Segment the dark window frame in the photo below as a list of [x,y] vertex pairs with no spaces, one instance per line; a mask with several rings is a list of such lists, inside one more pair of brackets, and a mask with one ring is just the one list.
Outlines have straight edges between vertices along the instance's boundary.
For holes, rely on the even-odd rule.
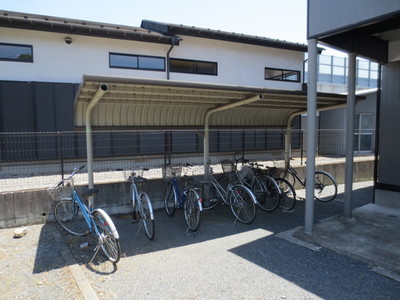
[[[165,57],[159,56],[153,56],[136,54],[118,53],[114,52],[110,52],[109,55],[109,68],[121,69],[140,70],[155,71],[159,71],[164,72],[166,69],[166,62]],[[133,67],[113,66],[111,63],[111,57],[112,55],[121,56],[131,57],[135,57],[137,60],[137,68]],[[163,68],[150,68],[140,67],[140,58],[151,58],[162,59],[163,61]]]
[[[217,62],[207,61],[194,60],[190,59],[170,58],[169,60],[170,72],[179,73],[189,74],[202,75],[218,76],[218,64]],[[171,63],[172,61],[176,61],[187,62],[194,64],[193,65],[192,71],[175,70],[171,67]],[[207,64],[211,64],[215,66],[215,73],[211,73],[201,72],[198,71],[197,66],[198,63]]]
[[4,61],[19,62],[33,63],[34,61],[33,47],[32,45],[22,44],[4,43],[0,43],[0,47],[3,46],[8,46],[23,47],[28,48],[30,49],[31,57],[30,59],[9,58],[4,58],[0,56],[0,61]]
[[[277,68],[265,67],[264,72],[264,79],[267,80],[277,81],[290,82],[300,82],[301,80],[301,72],[300,70],[296,70]],[[266,73],[267,70],[280,71],[281,73],[278,77],[272,78],[267,78]],[[286,79],[287,75],[285,75],[285,72],[291,73],[288,75],[291,76],[294,74],[297,74],[297,80]]]

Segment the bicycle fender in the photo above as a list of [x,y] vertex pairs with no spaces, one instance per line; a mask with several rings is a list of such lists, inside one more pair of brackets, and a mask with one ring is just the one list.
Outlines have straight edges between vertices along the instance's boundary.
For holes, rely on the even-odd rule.
[[202,199],[200,195],[200,190],[202,189],[198,188],[192,188],[192,189],[196,196],[199,207],[200,212],[201,211],[203,210],[202,205]]
[[244,188],[251,196],[254,204],[257,204],[257,200],[253,192],[247,187],[241,184],[238,184],[234,185],[230,188],[239,187]]
[[102,211],[100,212],[104,213],[104,217],[105,217],[108,224],[115,239],[119,239],[119,235],[115,226],[113,222],[106,212],[103,210],[99,208],[94,210],[95,211]]
[[139,196],[141,197],[141,195],[143,195],[147,196],[147,200],[148,198],[150,202],[149,211],[150,209],[150,219],[153,220],[154,220],[154,216],[153,207],[152,207],[150,198],[146,192],[141,192]]

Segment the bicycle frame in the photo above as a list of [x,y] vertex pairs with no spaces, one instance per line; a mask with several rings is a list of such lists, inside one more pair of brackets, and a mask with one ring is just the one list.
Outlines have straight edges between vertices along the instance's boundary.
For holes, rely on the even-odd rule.
[[[132,197],[132,203],[133,211],[135,211],[136,210],[136,206],[137,204],[137,211],[142,211],[142,204],[140,200],[139,202],[140,194],[139,189],[137,183],[134,182],[134,177],[132,176],[130,189]],[[151,208],[150,215],[150,219],[153,220],[154,220],[154,213],[152,209]]]
[[305,186],[306,183],[304,178],[302,178],[294,168],[289,164],[288,163],[288,167],[287,172],[289,172],[299,181],[302,186]]

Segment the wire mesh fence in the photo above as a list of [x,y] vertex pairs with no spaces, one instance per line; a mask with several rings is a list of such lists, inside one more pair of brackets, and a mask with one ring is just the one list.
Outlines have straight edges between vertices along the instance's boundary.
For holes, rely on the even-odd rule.
[[[162,178],[163,166],[167,165],[178,166],[188,162],[195,166],[193,172],[197,175],[204,173],[204,147],[202,130],[187,129],[189,130],[133,130],[93,131],[93,156],[94,184],[120,182],[125,180],[124,172],[141,167],[150,168],[145,177],[152,178]],[[85,132],[79,131],[70,132],[0,133],[0,192],[25,190],[50,187],[62,179],[64,175],[71,173],[74,168],[86,164],[86,139]],[[228,158],[232,159],[234,152],[244,152],[247,159],[254,160],[276,160],[284,158],[284,148],[285,132],[278,129],[234,129],[230,130],[210,130],[210,162],[217,172],[221,172],[219,162],[224,159]],[[344,131],[320,131],[318,135],[320,148],[340,156],[340,149],[332,149],[340,145],[344,139]],[[306,133],[301,130],[293,130],[291,140],[293,156],[303,156],[303,140]],[[87,173],[77,174],[75,181],[77,185],[87,184]]]

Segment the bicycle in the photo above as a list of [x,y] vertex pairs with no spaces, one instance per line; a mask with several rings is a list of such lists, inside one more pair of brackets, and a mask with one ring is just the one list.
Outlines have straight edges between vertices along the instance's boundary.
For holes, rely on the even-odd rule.
[[149,197],[146,192],[141,191],[141,185],[147,181],[147,179],[143,177],[143,172],[150,170],[146,168],[138,168],[139,175],[134,171],[131,172],[128,180],[131,185],[130,187],[131,201],[133,209],[132,216],[135,221],[141,221],[145,232],[147,236],[150,240],[153,240],[155,235],[154,217],[154,213],[152,205]]
[[233,214],[238,221],[245,224],[249,224],[256,218],[256,209],[257,201],[252,191],[247,187],[234,182],[235,180],[236,174],[232,173],[225,174],[229,180],[226,187],[224,188],[213,175],[213,170],[211,166],[209,166],[209,172],[205,181],[202,182],[202,188],[203,210],[208,210],[213,208],[221,202],[226,205],[229,205]]
[[[200,225],[200,216],[202,209],[202,200],[198,192],[198,188],[188,184],[190,180],[193,181],[193,176],[186,176],[186,170],[192,167],[188,162],[184,166],[174,167],[168,165],[164,167],[164,178],[170,179],[165,183],[164,198],[164,204],[165,210],[168,216],[173,216],[176,208],[183,208],[184,212],[184,218],[189,230],[193,231],[197,231]],[[184,183],[184,187],[181,193],[179,187],[177,178],[181,173],[183,169],[184,175],[179,179]]]
[[[235,181],[249,188],[253,193],[257,201],[256,203],[263,211],[270,212],[274,211],[279,206],[281,195],[279,187],[276,182],[272,177],[262,174],[258,168],[258,163],[252,163],[243,157],[235,158],[238,153],[234,153],[234,162],[228,159],[221,161],[222,170],[225,174],[232,173],[236,174],[236,179]],[[220,180],[222,187],[227,185],[226,181],[230,179],[225,175]],[[239,163],[243,164],[239,171]]]
[[[333,200],[337,195],[337,185],[336,181],[330,173],[323,171],[316,171],[314,178],[314,197],[319,201],[324,202],[328,202]],[[306,185],[306,178],[303,178],[290,164],[288,161],[286,168],[280,168],[276,166],[270,170],[270,175],[275,178],[277,177],[286,179],[294,187],[297,181],[304,189]]]
[[234,153],[235,169],[238,170],[238,164],[242,162],[242,170],[238,172],[242,182],[246,183],[253,188],[252,189],[256,196],[260,208],[266,211],[273,211],[278,207],[283,210],[290,211],[294,209],[296,202],[296,195],[294,187],[284,178],[274,178],[265,173],[265,169],[260,168],[264,166],[256,162],[252,162],[244,158],[243,153],[239,159],[235,156],[241,152]]
[[[84,166],[74,169],[72,173],[65,179],[61,181],[54,187],[49,188],[48,191],[53,200],[58,201],[54,208],[54,215],[56,220],[64,230],[73,235],[83,236],[91,233],[95,233],[98,239],[98,243],[94,249],[95,253],[89,263],[94,259],[100,248],[111,262],[115,264],[120,260],[121,250],[120,251],[119,235],[113,222],[107,213],[100,208],[96,209],[86,206],[83,202],[74,185],[74,175],[84,168]],[[87,189],[80,194],[84,197],[92,197],[98,193],[98,189]]]

